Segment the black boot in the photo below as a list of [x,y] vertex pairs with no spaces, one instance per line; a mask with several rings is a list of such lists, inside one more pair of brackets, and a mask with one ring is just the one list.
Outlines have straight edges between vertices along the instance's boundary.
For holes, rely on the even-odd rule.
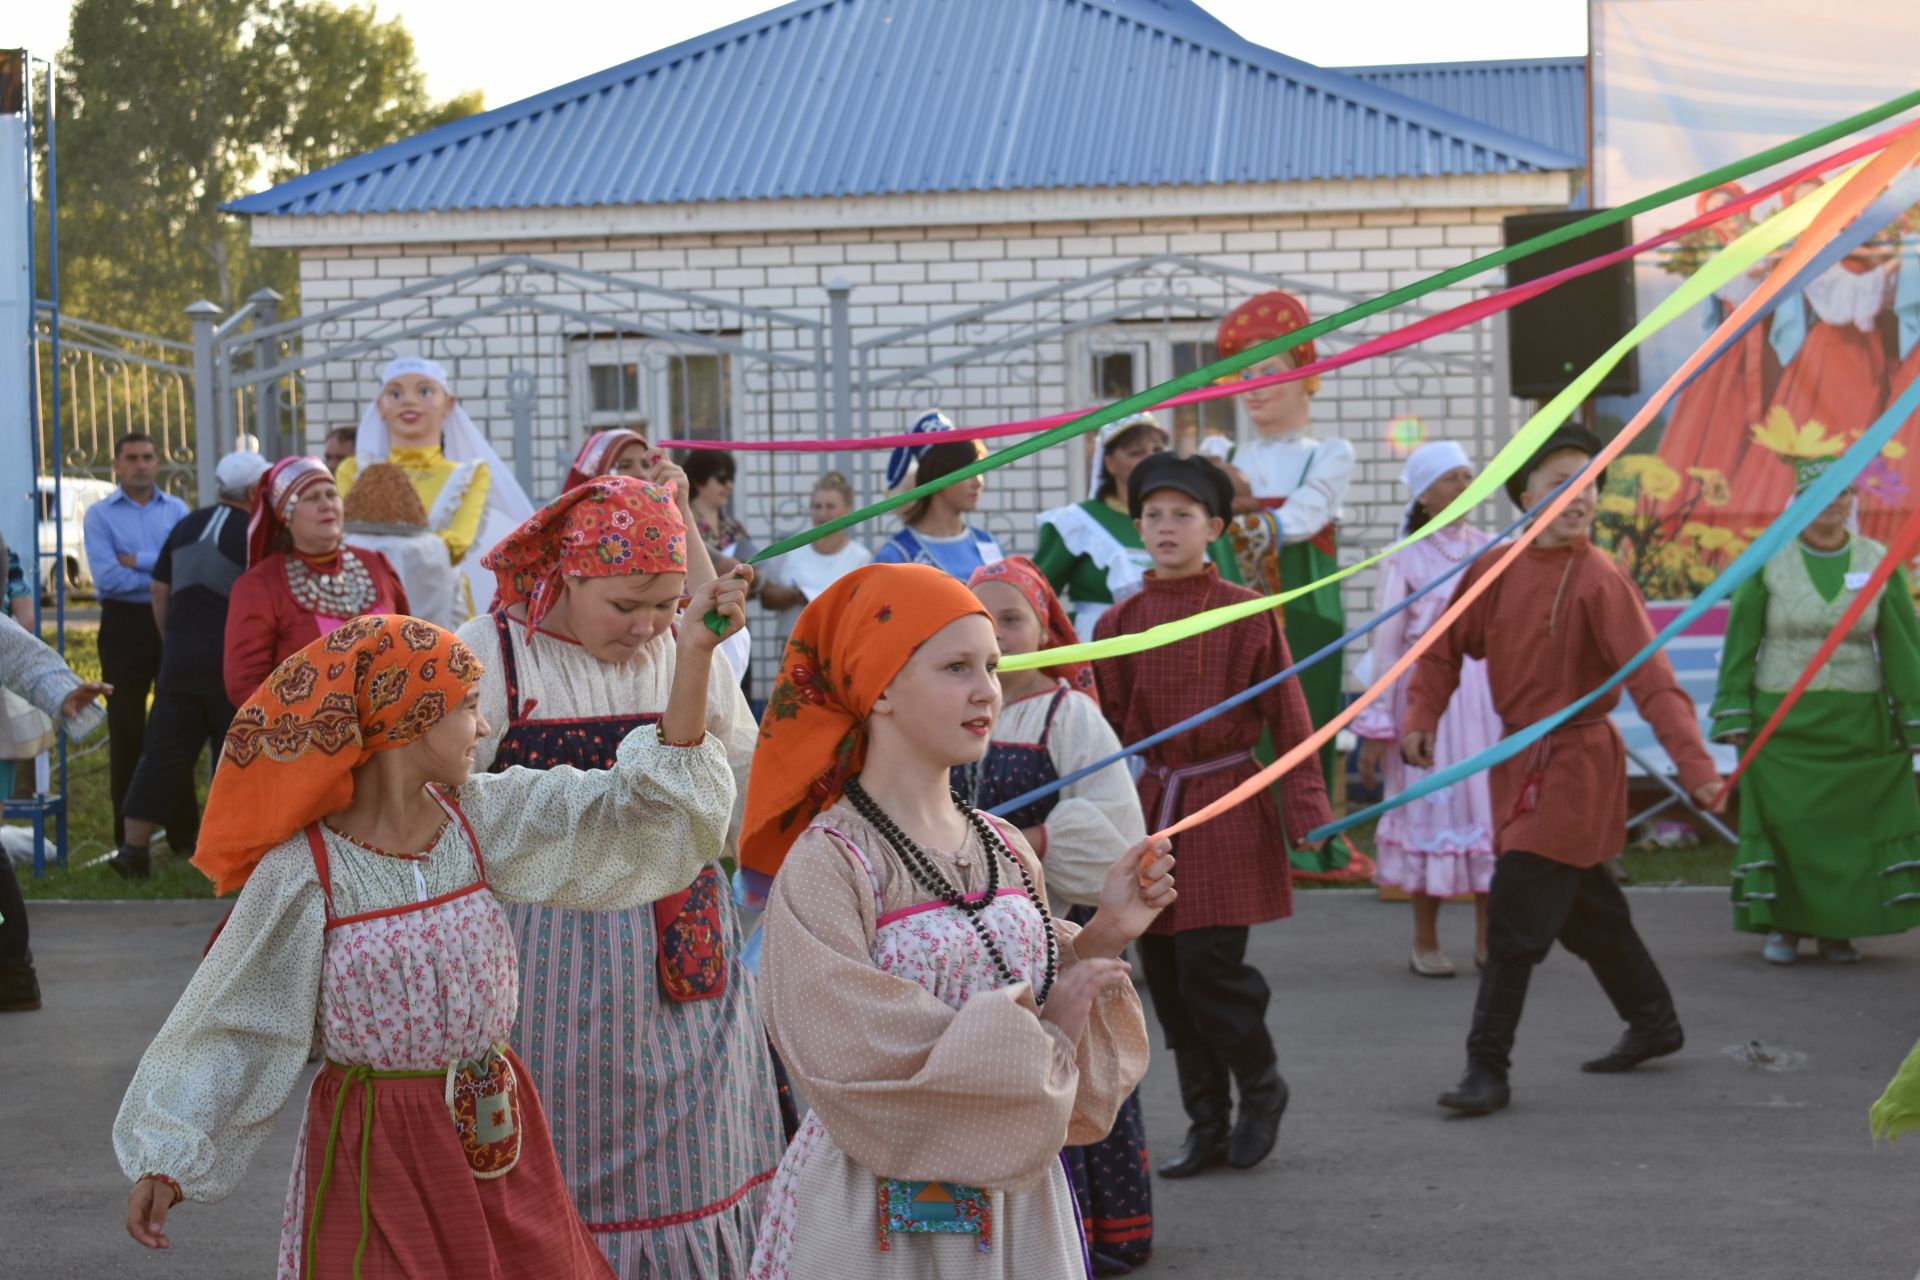
[[108,861],[108,865],[122,878],[132,880],[146,880],[150,874],[150,861],[148,848],[122,844]]
[[1684,1034],[1673,1007],[1669,1003],[1664,1010],[1655,1012],[1636,1025],[1630,1025],[1607,1055],[1582,1063],[1581,1070],[1590,1073],[1619,1073],[1628,1071],[1649,1060],[1678,1052],[1684,1045]]
[[1223,1162],[1227,1156],[1231,1102],[1229,1078],[1224,1066],[1204,1049],[1176,1050],[1174,1055],[1183,1104],[1190,1120],[1190,1127],[1184,1143],[1175,1156],[1158,1167],[1159,1176],[1176,1179],[1193,1176]]
[[0,965],[0,1012],[30,1011],[41,1008],[41,997],[36,974],[31,958]]
[[1510,1055],[1533,966],[1519,962],[1490,960],[1482,972],[1473,1021],[1467,1043],[1468,1068],[1458,1085],[1439,1097],[1438,1104],[1463,1115],[1485,1115],[1507,1107],[1511,1098],[1508,1077]]
[[1289,1100],[1289,1090],[1276,1065],[1271,1064],[1253,1083],[1241,1082],[1239,1112],[1229,1139],[1226,1160],[1231,1167],[1242,1170],[1249,1169],[1263,1162],[1271,1153],[1276,1143],[1281,1121]]
[[1581,1070],[1591,1073],[1622,1073],[1652,1059],[1676,1053],[1684,1046],[1684,1036],[1669,988],[1644,944],[1634,935],[1629,946],[1600,962],[1588,961],[1617,1012],[1629,1027],[1607,1054],[1581,1064]]

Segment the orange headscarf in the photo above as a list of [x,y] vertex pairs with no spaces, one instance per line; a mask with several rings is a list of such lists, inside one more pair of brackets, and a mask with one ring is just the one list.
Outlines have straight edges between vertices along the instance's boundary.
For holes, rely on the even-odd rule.
[[792,631],[762,723],[748,786],[740,848],[743,867],[770,877],[776,873],[792,843],[817,814],[840,798],[846,780],[861,770],[867,743],[866,720],[873,706],[916,650],[944,627],[964,616],[988,616],[969,588],[942,571],[923,565],[873,564],[843,576],[805,606]]
[[[967,581],[970,589],[986,581],[1000,582],[1020,592],[1037,616],[1043,633],[1041,649],[1049,649],[1077,645],[1080,639],[1050,584],[1033,561],[1023,556],[1009,556],[998,562],[976,569]],[[1094,697],[1096,687],[1092,664],[1083,662],[1063,664],[1041,668],[1043,674],[1066,682],[1075,691]]]
[[194,862],[222,895],[240,887],[269,849],[323,817],[347,807],[354,797],[352,771],[375,753],[416,741],[456,706],[482,674],[482,665],[452,633],[420,619],[397,615],[367,615],[349,621],[285,660],[234,716],[214,777]]

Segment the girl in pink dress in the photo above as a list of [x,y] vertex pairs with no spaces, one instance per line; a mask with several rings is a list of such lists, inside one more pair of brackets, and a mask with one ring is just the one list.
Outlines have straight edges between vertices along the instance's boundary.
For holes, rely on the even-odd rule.
[[[1486,777],[1482,773],[1388,812],[1376,827],[1376,884],[1412,895],[1415,927],[1410,969],[1423,977],[1448,977],[1455,973],[1436,936],[1441,901],[1472,892],[1476,901],[1476,965],[1483,962],[1486,946],[1487,894],[1493,871],[1495,825]],[[1395,554],[1382,564],[1375,611],[1384,611],[1480,551],[1492,538],[1458,521]],[[1488,747],[1502,736],[1482,661],[1464,664],[1458,691],[1438,729],[1434,768],[1444,768]],[[1418,528],[1453,501],[1473,479],[1472,463],[1458,444],[1442,440],[1422,446],[1409,457],[1400,479],[1414,497],[1401,526],[1402,535]],[[1371,787],[1380,776],[1384,760],[1384,795],[1395,796],[1430,772],[1405,763],[1389,745],[1399,742],[1408,685],[1404,677],[1354,721],[1355,732],[1365,740],[1360,757],[1362,780]],[[1376,631],[1370,655],[1374,671],[1385,671],[1434,623],[1452,601],[1452,585],[1427,594],[1383,623]]]

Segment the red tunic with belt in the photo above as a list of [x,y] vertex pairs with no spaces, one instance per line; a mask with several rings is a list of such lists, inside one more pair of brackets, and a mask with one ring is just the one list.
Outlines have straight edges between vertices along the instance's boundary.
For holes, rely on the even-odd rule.
[[[223,679],[229,701],[242,705],[281,662],[348,619],[320,615],[298,604],[289,585],[287,567],[288,553],[275,553],[262,560],[236,580],[230,594],[224,645]],[[341,553],[355,555],[366,568],[374,585],[374,600],[364,614],[407,614],[411,609],[399,577],[385,557],[376,551],[354,549]]]
[[[1411,674],[1404,732],[1433,732],[1455,689],[1464,658],[1485,658],[1494,706],[1509,734],[1565,707],[1606,681],[1654,636],[1639,591],[1612,560],[1582,538],[1556,549],[1529,548],[1424,654]],[[1617,686],[1540,743],[1491,769],[1497,852],[1526,851],[1574,866],[1591,867],[1618,854],[1624,843],[1628,799],[1623,742],[1609,717],[1622,696]],[[1703,741],[1693,702],[1678,685],[1665,654],[1658,653],[1623,682],[1679,770],[1679,783],[1689,791],[1718,778]],[[1485,556],[1466,571],[1459,589],[1462,594],[1499,559]]]
[[[1296,841],[1331,817],[1321,770],[1306,766],[1289,772],[1282,785],[1284,816],[1277,811],[1268,791],[1175,838],[1180,880],[1180,900],[1158,918],[1151,931],[1163,934],[1205,927],[1251,925],[1291,915],[1291,882],[1281,822]],[[1258,683],[1291,665],[1292,659],[1275,613],[1264,613],[1177,643],[1095,664],[1103,712],[1124,743],[1137,742]],[[1259,771],[1253,752],[1266,727],[1282,752],[1308,736],[1313,726],[1299,684],[1291,678],[1266,693],[1149,751],[1138,788],[1150,831],[1205,806]],[[1253,592],[1222,581],[1210,565],[1203,575],[1169,580],[1148,572],[1141,591],[1107,611],[1095,627],[1098,639],[1131,633],[1255,597]]]

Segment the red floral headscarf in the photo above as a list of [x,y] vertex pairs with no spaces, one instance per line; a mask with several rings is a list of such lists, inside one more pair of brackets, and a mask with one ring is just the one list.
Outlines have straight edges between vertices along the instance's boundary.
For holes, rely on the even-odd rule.
[[[970,589],[988,581],[1000,582],[1019,591],[1033,609],[1039,620],[1043,634],[1042,650],[1080,644],[1080,639],[1047,579],[1029,558],[1022,556],[1011,556],[991,565],[983,566],[972,573],[967,584]],[[1063,680],[1076,692],[1095,697],[1095,679],[1091,664],[1082,662],[1040,668],[1044,674]]]
[[351,620],[287,658],[237,712],[228,731],[208,799],[207,813],[193,861],[222,895],[240,887],[269,849],[325,816],[348,807],[353,797],[353,771],[376,753],[416,741],[462,701],[483,672],[482,664],[452,633],[420,619],[397,615],[368,615]]
[[687,572],[687,530],[670,487],[619,475],[595,479],[552,500],[486,554],[482,562],[497,578],[496,609],[525,601],[529,626],[536,625],[559,602],[561,579]]
[[593,433],[585,441],[573,461],[562,490],[569,491],[589,481],[606,475],[627,447],[636,444],[646,448],[648,441],[639,434],[623,427]]
[[969,588],[940,570],[922,565],[872,564],[846,574],[806,605],[794,626],[762,724],[748,786],[740,846],[741,864],[750,871],[774,876],[795,839],[817,814],[840,799],[846,780],[862,768],[867,743],[866,720],[874,704],[919,647],[947,625],[964,616],[988,616]]
[[280,537],[286,530],[292,507],[306,490],[322,482],[334,483],[334,477],[321,460],[297,454],[283,459],[271,467],[257,485],[248,527],[248,567],[254,566],[277,551]]

